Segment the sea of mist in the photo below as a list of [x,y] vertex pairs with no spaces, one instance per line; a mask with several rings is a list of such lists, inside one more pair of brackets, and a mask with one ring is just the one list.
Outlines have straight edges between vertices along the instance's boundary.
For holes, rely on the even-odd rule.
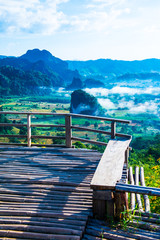
[[[114,87],[110,89],[106,88],[87,88],[83,89],[83,90],[92,95],[96,97],[100,105],[104,108],[109,112],[113,113],[117,110],[125,110],[129,113],[135,114],[142,113],[149,113],[158,115],[160,118],[160,87],[155,87],[151,86],[149,87],[140,87],[142,88],[134,87],[114,86]],[[63,88],[60,88],[58,91],[59,94],[66,97],[70,97],[72,91],[67,91]]]

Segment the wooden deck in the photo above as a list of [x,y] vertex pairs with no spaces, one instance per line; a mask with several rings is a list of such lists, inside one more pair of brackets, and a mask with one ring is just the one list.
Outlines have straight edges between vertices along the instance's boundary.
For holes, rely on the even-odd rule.
[[107,222],[97,220],[92,218],[92,197],[93,193],[90,188],[90,184],[94,173],[103,154],[94,151],[83,149],[64,148],[8,147],[1,147],[0,148],[0,239],[6,240],[21,239],[41,239],[45,240],[50,239],[72,240],[77,239],[91,240],[100,239],[124,240],[139,239],[147,240],[156,239],[160,239],[160,215],[156,214],[149,214],[141,213],[141,218],[135,216],[135,219],[126,225],[126,230],[114,225],[110,226]]
[[99,152],[83,149],[52,148],[2,147],[1,145],[0,150],[0,239],[80,239],[83,235],[88,217],[91,213],[92,201],[92,191],[90,185],[91,180],[101,156]]
[[136,215],[135,214],[135,219],[129,222],[126,222],[123,226],[123,227],[117,224],[109,224],[108,222],[104,221],[97,220],[90,217],[86,228],[85,233],[82,239],[85,240],[136,240],[134,239],[143,240],[152,240],[156,239],[159,240],[160,238],[160,215],[156,214],[148,214],[142,213],[140,217]]

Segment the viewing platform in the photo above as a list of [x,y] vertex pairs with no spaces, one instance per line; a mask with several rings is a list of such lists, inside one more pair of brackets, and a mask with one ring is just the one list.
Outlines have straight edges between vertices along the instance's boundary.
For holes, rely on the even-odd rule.
[[[0,114],[11,115],[22,115],[27,116],[27,123],[16,123],[15,118],[10,118],[10,122],[0,123],[0,127],[27,127],[27,135],[13,135],[17,138],[27,138],[26,143],[18,143],[2,142],[3,138],[10,138],[12,134],[1,134],[0,153],[0,239],[72,239],[134,239],[160,239],[159,214],[151,214],[146,211],[141,213],[141,221],[137,222],[138,229],[134,232],[134,220],[132,226],[128,226],[129,231],[121,230],[109,225],[110,220],[116,218],[120,218],[125,206],[128,206],[127,192],[160,196],[160,189],[149,188],[138,186],[127,184],[128,174],[128,160],[131,137],[132,136],[116,132],[116,122],[121,123],[128,124],[130,121],[115,119],[111,119],[91,116],[71,114],[47,114],[53,116],[63,116],[65,120],[62,125],[54,124],[32,124],[31,120],[31,116],[40,115],[45,115],[45,113],[34,113],[0,112]],[[74,118],[86,118],[108,122],[111,124],[110,131],[99,130],[81,126],[73,125],[72,120]],[[31,135],[31,127],[40,127],[45,128],[49,127],[64,128],[65,135],[60,137],[44,135],[42,136]],[[112,138],[107,143],[73,136],[74,135],[73,129],[87,132],[100,133],[108,135]],[[78,149],[73,147],[73,141],[79,141],[106,146],[104,154],[92,149]],[[65,143],[48,146],[44,144],[40,145],[32,143],[32,139],[42,138],[63,139]],[[132,175],[130,168],[130,178]]]

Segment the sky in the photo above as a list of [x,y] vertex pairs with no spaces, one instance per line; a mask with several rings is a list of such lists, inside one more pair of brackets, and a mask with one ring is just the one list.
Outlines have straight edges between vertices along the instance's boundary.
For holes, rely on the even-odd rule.
[[160,0],[0,0],[0,55],[13,56],[19,56],[23,54],[29,49],[39,48],[41,50],[45,49],[49,51],[55,56],[65,60],[84,60],[104,58],[127,60],[139,60],[149,58],[160,58]]

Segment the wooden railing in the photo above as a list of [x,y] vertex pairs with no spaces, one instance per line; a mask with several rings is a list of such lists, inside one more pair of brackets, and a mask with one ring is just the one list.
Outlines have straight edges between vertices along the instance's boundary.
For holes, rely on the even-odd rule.
[[[120,215],[121,207],[118,205],[121,201],[121,196],[118,195],[120,194],[115,194],[115,188],[118,181],[120,181],[123,176],[123,168],[126,172],[128,163],[129,147],[129,146],[131,139],[129,140],[110,140],[105,150],[99,163],[95,173],[92,179],[90,187],[93,189],[93,212],[94,216],[100,219],[104,219],[105,217],[110,218],[118,217]],[[125,171],[124,176],[125,174],[124,178],[127,178],[127,174]],[[123,199],[126,199],[126,196],[124,196]],[[125,169],[124,169],[124,165],[125,165]]]
[[[34,146],[42,146],[42,144],[32,144],[31,140],[36,138],[51,139],[65,139],[65,147],[71,148],[72,146],[72,141],[78,141],[90,143],[90,144],[107,145],[107,143],[98,141],[81,138],[73,136],[72,135],[73,131],[71,130],[78,130],[103,134],[110,135],[112,140],[118,137],[129,139],[131,136],[127,134],[119,133],[116,132],[116,123],[122,123],[129,124],[131,121],[119,119],[110,118],[93,116],[87,115],[66,113],[55,113],[33,112],[15,112],[1,111],[0,114],[11,115],[26,115],[27,120],[27,124],[17,123],[0,123],[0,127],[19,127],[17,128],[23,127],[27,127],[27,135],[22,135],[1,134],[0,137],[14,138],[27,138],[27,144],[24,144],[29,147]],[[111,126],[111,131],[106,131],[79,126],[76,126],[72,125],[72,120],[73,116],[75,118],[84,118],[103,121],[108,122],[110,122]],[[36,135],[32,135],[31,132],[31,128],[33,127],[43,127],[41,128],[49,127],[64,128],[65,132],[65,136],[54,136]],[[32,116],[36,116],[37,115],[47,115],[55,117],[64,117],[65,121],[65,124],[32,124],[31,119]],[[1,142],[0,144],[13,144],[11,143],[7,143]],[[21,143],[17,143],[19,144],[14,144],[17,145],[25,145]],[[48,146],[47,144],[43,144],[43,145]],[[64,146],[63,144],[59,146]]]
[[[129,180],[131,184],[127,184],[128,182],[128,166],[129,145],[131,140],[110,140],[101,158],[95,173],[92,179],[90,186],[93,190],[93,213],[96,218],[103,219],[105,218],[112,219],[116,218],[120,220],[122,212],[125,210],[129,210],[128,197],[128,193],[131,193],[130,198],[130,209],[133,210],[135,209],[135,197],[136,195],[137,206],[140,212],[144,212],[144,208],[146,213],[150,213],[150,205],[148,195],[160,197],[160,189],[158,188],[145,186],[144,175],[144,171],[141,166],[139,175],[139,167],[136,167],[134,177],[133,174],[132,167],[129,168]],[[143,208],[140,194],[144,195],[144,206]],[[142,184],[139,187],[139,181]]]

